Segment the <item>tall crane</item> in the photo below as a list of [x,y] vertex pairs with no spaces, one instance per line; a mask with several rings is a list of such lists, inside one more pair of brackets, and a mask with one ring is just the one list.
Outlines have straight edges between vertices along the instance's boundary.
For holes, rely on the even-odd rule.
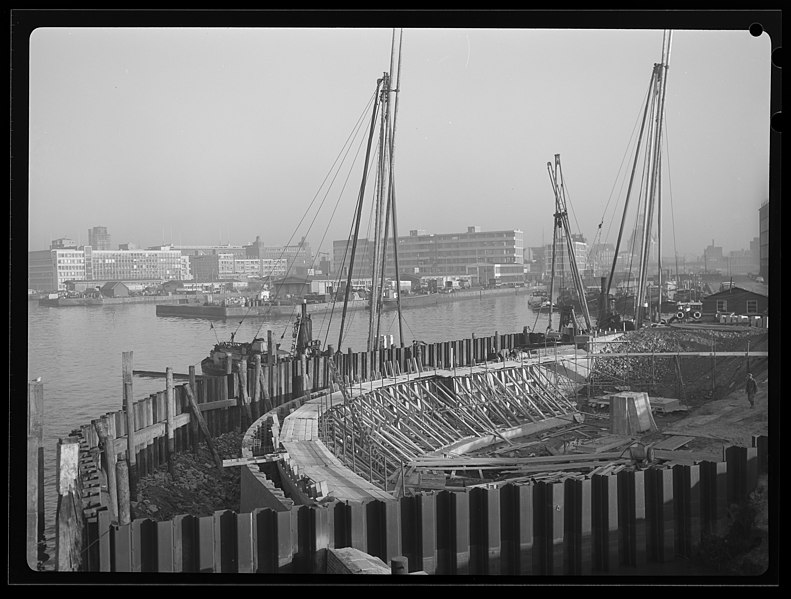
[[[565,238],[569,265],[575,290],[579,301],[582,314],[588,331],[592,329],[590,316],[581,276],[577,264],[569,222],[561,164],[559,154],[555,154],[554,171],[552,162],[546,163],[555,197],[554,230],[562,229]],[[553,234],[553,268],[551,278],[550,289],[554,286],[555,238]],[[553,302],[550,291],[550,302]],[[550,310],[550,325],[552,312]]]

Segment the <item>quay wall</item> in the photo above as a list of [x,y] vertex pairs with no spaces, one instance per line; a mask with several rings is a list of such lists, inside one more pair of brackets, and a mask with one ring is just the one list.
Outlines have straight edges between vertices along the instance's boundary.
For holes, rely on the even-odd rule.
[[[263,316],[276,316],[293,317],[301,308],[302,303],[288,303],[282,301],[274,304],[246,306],[231,306],[192,304],[173,304],[156,306],[156,316],[171,316],[218,319]],[[459,291],[448,293],[434,293],[426,295],[406,295],[402,297],[401,305],[402,309],[430,306],[460,301],[508,295],[530,294],[529,288],[502,288]],[[309,314],[323,314],[338,309],[340,302],[320,302],[308,304]],[[350,300],[346,310],[362,310],[368,308],[368,300]]]
[[164,303],[176,305],[180,302],[184,301],[184,296],[176,295],[166,296],[162,295],[160,296],[139,296],[121,297],[113,298],[109,297],[97,298],[61,298],[51,299],[43,298],[38,300],[40,305],[44,305],[52,307],[93,306],[118,305],[145,303]]

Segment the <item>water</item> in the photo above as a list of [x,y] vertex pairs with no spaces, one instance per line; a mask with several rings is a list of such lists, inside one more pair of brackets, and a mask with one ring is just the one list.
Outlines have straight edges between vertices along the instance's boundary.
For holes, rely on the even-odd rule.
[[[154,304],[46,308],[31,300],[28,304],[28,381],[41,377],[44,388],[44,442],[45,534],[48,554],[54,559],[55,519],[57,495],[55,480],[57,441],[93,419],[122,408],[122,353],[133,351],[133,369],[164,372],[168,366],[178,373],[187,373],[192,364],[200,374],[200,362],[218,340],[228,340],[233,332],[237,341],[247,341],[256,336],[266,337],[268,329],[285,350],[290,348],[292,323],[288,318],[256,318],[220,321],[156,316]],[[521,332],[526,325],[533,331],[544,332],[548,323],[546,314],[537,315],[527,307],[527,294],[513,294],[402,310],[404,345],[416,340],[428,343],[469,338],[473,334],[480,336]],[[341,308],[334,314],[313,315],[313,337],[342,351],[366,349],[369,311],[349,311],[342,347],[337,348]],[[133,396],[136,401],[164,389],[164,380],[135,377],[133,381]],[[400,343],[397,311],[390,311],[383,314],[380,335],[393,335],[395,343]]]

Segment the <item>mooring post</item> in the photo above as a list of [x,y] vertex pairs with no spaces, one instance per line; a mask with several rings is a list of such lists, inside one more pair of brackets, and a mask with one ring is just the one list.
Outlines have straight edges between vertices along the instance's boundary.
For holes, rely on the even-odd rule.
[[102,460],[101,464],[105,474],[107,485],[107,491],[110,502],[110,513],[111,521],[116,521],[118,512],[116,487],[117,487],[114,449],[115,447],[115,438],[109,431],[106,420],[104,418],[91,421],[99,438],[99,442],[102,453]]
[[408,558],[405,556],[397,556],[390,559],[391,566],[391,575],[404,575],[408,574]]
[[118,524],[121,525],[129,524],[131,520],[129,477],[129,471],[125,453],[120,453],[116,465],[117,496],[118,514]]
[[27,444],[27,562],[32,571],[38,570],[39,554],[39,549],[44,539],[44,479],[43,428],[43,384],[39,378],[29,383],[28,388],[28,421]]
[[247,360],[245,356],[240,359],[238,378],[239,384],[239,391],[238,404],[240,407],[240,432],[245,430],[251,423],[251,414],[249,398],[247,386]]
[[166,411],[167,460],[168,466],[168,472],[173,479],[176,479],[175,462],[175,438],[174,434],[175,430],[175,400],[173,378],[173,371],[172,367],[166,367],[166,399],[165,403]]
[[57,502],[56,531],[57,562],[56,566],[58,571],[80,571],[82,564],[82,551],[83,511],[79,475],[79,442],[77,438],[69,437],[65,439],[60,439],[57,448],[57,465],[58,471],[57,486],[58,498]]
[[267,330],[267,358],[268,380],[267,398],[270,402],[269,409],[273,409],[275,406],[274,396],[275,394],[273,373],[275,372],[273,366],[275,361],[275,357],[273,341],[273,335],[271,330]]
[[127,452],[129,487],[131,497],[136,498],[137,478],[137,470],[135,432],[135,422],[133,404],[133,388],[132,377],[133,355],[132,351],[122,353],[123,402],[123,406],[126,413],[127,425]]
[[[190,432],[192,449],[194,453],[198,453],[199,445],[199,440],[200,434],[197,420],[194,416],[190,418]],[[197,390],[196,379],[196,371],[194,365],[189,365],[189,385],[191,389]]]
[[261,358],[261,354],[254,354],[254,379],[252,401],[252,420],[255,421],[259,418],[260,414],[261,384],[262,385],[261,377],[262,373]]

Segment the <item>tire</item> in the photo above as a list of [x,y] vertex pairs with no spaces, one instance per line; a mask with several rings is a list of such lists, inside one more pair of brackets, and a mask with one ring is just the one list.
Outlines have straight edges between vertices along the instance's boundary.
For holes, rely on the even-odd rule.
[[679,311],[676,315],[676,318],[679,319],[679,320],[684,318],[685,314],[683,311]]
[[701,312],[697,311],[695,311],[692,315],[694,319],[700,319],[701,317]]

